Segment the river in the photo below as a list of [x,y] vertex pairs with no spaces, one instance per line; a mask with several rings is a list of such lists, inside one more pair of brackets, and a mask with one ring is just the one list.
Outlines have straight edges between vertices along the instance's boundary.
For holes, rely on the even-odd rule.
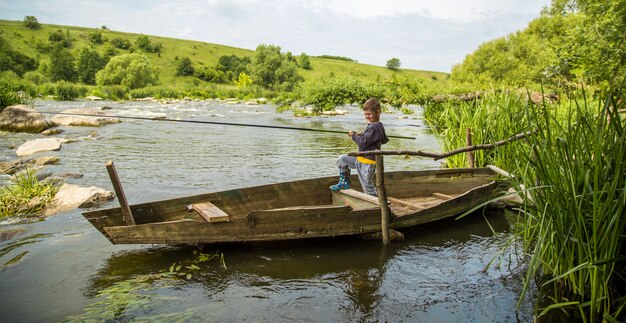
[[[42,221],[23,224],[1,223],[0,231],[19,230],[21,234],[0,243],[0,310],[3,322],[39,322],[85,320],[152,321],[283,321],[342,322],[348,321],[493,322],[532,321],[532,300],[525,300],[517,312],[518,295],[523,287],[520,275],[522,264],[514,247],[504,247],[511,236],[508,223],[501,213],[475,214],[460,220],[445,220],[405,231],[406,239],[384,248],[380,242],[348,238],[214,246],[197,253],[195,248],[142,245],[113,245],[85,220],[78,209],[52,216]],[[273,129],[124,119],[122,123],[93,128],[83,127],[65,127],[60,137],[75,140],[64,145],[60,151],[37,154],[60,157],[60,164],[46,167],[48,172],[84,174],[83,178],[67,179],[68,183],[112,189],[105,167],[105,161],[114,160],[130,204],[219,190],[336,174],[335,160],[340,154],[357,150],[348,136],[339,134]],[[106,112],[111,115],[144,117],[163,116],[172,119],[245,123],[348,131],[363,129],[366,124],[358,107],[346,107],[347,114],[338,116],[296,117],[290,112],[279,113],[270,105],[227,104],[223,101],[180,102],[176,103],[88,101],[59,102],[37,100],[34,107],[41,111],[58,112],[71,108],[111,109]],[[385,149],[440,151],[439,144],[422,119],[420,107],[414,107],[417,113],[406,118],[399,113],[382,115],[388,135],[415,136],[416,140],[392,139]],[[385,170],[422,169],[440,167],[438,162],[421,158],[389,157],[385,159]],[[41,135],[4,133],[0,137],[0,161],[15,159],[15,147]],[[502,250],[504,254],[485,270],[488,263]],[[208,255],[221,255],[223,260],[205,259]],[[112,201],[101,207],[113,207],[118,202]]]

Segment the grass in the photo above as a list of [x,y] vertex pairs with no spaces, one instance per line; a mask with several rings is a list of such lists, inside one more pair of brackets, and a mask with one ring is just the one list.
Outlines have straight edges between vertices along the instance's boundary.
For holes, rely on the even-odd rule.
[[[436,105],[426,108],[426,117],[434,124],[446,150],[465,146],[465,130],[468,126],[474,130],[474,143],[486,143],[505,138],[521,130],[538,129],[537,134],[523,141],[477,155],[478,165],[495,164],[516,175],[514,186],[527,188],[518,223],[514,228],[523,242],[530,260],[525,283],[525,294],[535,277],[543,277],[542,289],[552,291],[547,296],[550,301],[546,307],[539,310],[539,316],[565,312],[572,319],[588,322],[604,321],[617,322],[626,313],[626,272],[624,268],[626,241],[626,144],[624,118],[617,113],[622,95],[621,90],[603,102],[587,98],[583,92],[564,103],[535,105],[516,95],[496,92],[470,103]],[[465,167],[465,155],[447,160],[450,167]]]
[[[159,67],[159,80],[162,85],[175,86],[189,83],[189,78],[175,76],[179,60],[185,57],[191,58],[194,68],[214,67],[222,55],[252,56],[255,49],[245,49],[212,43],[147,35],[152,44],[162,44],[161,54],[144,52],[153,65]],[[88,38],[91,32],[101,32],[103,37],[109,40],[116,38],[127,40],[133,45],[140,34],[91,28],[45,24],[41,24],[41,30],[31,30],[24,27],[21,21],[0,20],[0,36],[7,40],[13,48],[31,57],[40,57],[41,63],[48,64],[49,60],[48,53],[39,53],[34,45],[38,42],[42,43],[47,42],[49,34],[60,29],[63,33],[69,32],[72,41],[71,50],[76,58],[81,48],[92,48]],[[298,73],[307,81],[331,74],[338,76],[363,78],[373,81],[383,81],[396,74],[400,74],[427,80],[433,83],[446,83],[448,73],[424,71],[405,69],[395,72],[384,67],[330,59],[309,56],[313,70],[298,69]],[[108,43],[95,45],[94,49],[103,56]],[[116,49],[118,55],[128,53],[128,50]],[[296,56],[302,53],[292,53]]]
[[17,216],[24,216],[39,215],[48,202],[52,200],[58,189],[52,182],[44,181],[38,181],[33,170],[27,169],[26,171],[16,176],[13,184],[0,188],[0,219]]

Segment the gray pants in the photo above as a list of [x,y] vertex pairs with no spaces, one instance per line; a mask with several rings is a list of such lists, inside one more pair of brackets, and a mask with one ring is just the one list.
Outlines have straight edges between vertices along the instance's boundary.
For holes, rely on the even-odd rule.
[[358,162],[356,157],[352,156],[345,155],[341,155],[337,160],[337,164],[339,172],[350,173],[350,169],[356,169],[362,188],[365,193],[373,196],[377,196],[377,192],[374,185],[375,171],[375,165],[371,164],[367,164]]

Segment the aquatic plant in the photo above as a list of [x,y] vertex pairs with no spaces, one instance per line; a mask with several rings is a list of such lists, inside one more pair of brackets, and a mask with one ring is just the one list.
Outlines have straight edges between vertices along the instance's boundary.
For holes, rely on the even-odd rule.
[[39,181],[35,175],[35,171],[30,168],[25,171],[16,175],[11,185],[0,188],[0,218],[24,215],[37,215],[42,211],[46,204],[52,200],[58,189],[52,181]]
[[194,316],[193,308],[180,312],[176,312],[158,313],[163,304],[178,301],[178,297],[163,294],[167,289],[180,288],[175,284],[182,279],[190,280],[194,273],[198,273],[202,268],[198,265],[213,260],[217,260],[226,268],[222,252],[205,253],[194,251],[195,258],[186,260],[172,264],[168,269],[155,274],[136,275],[128,279],[116,282],[110,286],[99,291],[96,295],[94,302],[86,305],[83,313],[67,317],[67,321],[131,321],[139,319],[146,321],[188,321]]
[[531,122],[537,125],[539,132],[529,139],[533,152],[525,170],[518,170],[522,184],[536,189],[528,190],[524,211],[524,226],[520,234],[532,256],[525,282],[527,286],[535,274],[542,274],[549,278],[542,287],[553,285],[551,298],[553,302],[539,314],[545,314],[556,308],[576,309],[583,320],[593,322],[600,320],[615,321],[626,312],[626,298],[623,287],[626,283],[626,277],[624,248],[626,240],[626,140],[622,117],[617,112],[619,93],[594,107],[584,96],[582,102],[574,101],[570,103],[567,114],[559,116],[556,111],[544,106],[529,115]]

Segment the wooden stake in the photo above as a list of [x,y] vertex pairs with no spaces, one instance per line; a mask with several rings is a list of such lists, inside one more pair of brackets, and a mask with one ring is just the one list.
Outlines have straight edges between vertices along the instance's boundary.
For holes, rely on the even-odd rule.
[[[474,168],[475,166],[475,162],[474,151],[468,151],[467,153],[468,167],[470,168]],[[472,137],[471,128],[466,128],[466,146],[471,148],[472,144]]]
[[384,245],[389,245],[390,241],[389,236],[389,214],[390,212],[387,199],[385,186],[384,185],[384,161],[382,155],[376,155],[376,185],[381,212],[381,222],[382,240]]
[[110,179],[112,183],[120,205],[124,221],[130,226],[136,224],[129,206],[121,184],[118,177],[115,167],[112,161],[107,161],[106,166]]

